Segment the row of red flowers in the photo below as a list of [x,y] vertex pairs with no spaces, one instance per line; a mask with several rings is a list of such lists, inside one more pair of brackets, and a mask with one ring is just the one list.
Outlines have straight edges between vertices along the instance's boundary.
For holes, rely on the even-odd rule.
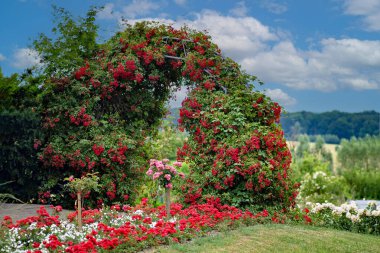
[[[176,242],[187,241],[195,236],[204,235],[211,231],[234,227],[243,224],[247,225],[268,222],[284,222],[285,215],[275,213],[271,218],[267,210],[254,214],[248,211],[243,211],[235,207],[221,204],[218,198],[209,198],[206,203],[192,205],[186,208],[180,204],[173,204],[171,208],[172,219],[167,220],[164,205],[157,208],[148,207],[145,198],[140,205],[135,207],[115,205],[108,211],[95,209],[83,211],[83,216],[85,225],[83,234],[76,239],[67,235],[64,229],[68,227],[67,222],[59,220],[57,216],[51,216],[43,206],[37,212],[38,216],[32,216],[13,223],[9,216],[4,217],[2,224],[7,230],[2,240],[7,241],[7,234],[12,237],[11,233],[17,233],[23,239],[11,245],[5,245],[3,249],[14,250],[15,245],[27,252],[39,253],[45,250],[57,252],[98,252],[98,250],[111,250],[122,249],[124,253],[137,250],[147,247]],[[69,222],[75,222],[76,211],[68,215]],[[42,237],[35,235],[45,233]],[[59,211],[60,207],[55,209]]]

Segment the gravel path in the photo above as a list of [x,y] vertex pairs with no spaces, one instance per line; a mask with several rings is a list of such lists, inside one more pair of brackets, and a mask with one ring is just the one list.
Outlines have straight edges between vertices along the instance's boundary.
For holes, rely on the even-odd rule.
[[[37,215],[36,210],[37,210],[42,206],[44,206],[49,213],[52,214],[52,210],[50,206],[50,205],[28,204],[22,204],[4,203],[0,203],[0,222],[3,218],[3,217],[7,215],[11,217],[14,222],[21,219],[25,218],[29,216],[35,216]],[[68,213],[73,212],[70,210],[63,210],[60,214],[61,219],[62,218],[66,218]]]

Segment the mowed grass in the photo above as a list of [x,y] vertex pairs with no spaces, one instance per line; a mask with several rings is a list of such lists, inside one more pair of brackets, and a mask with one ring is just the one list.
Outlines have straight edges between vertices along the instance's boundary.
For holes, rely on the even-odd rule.
[[345,231],[307,226],[285,225],[256,225],[258,226],[245,227],[233,231],[225,232],[202,238],[195,239],[190,242],[183,244],[174,244],[170,246],[157,248],[144,251],[150,253],[155,252],[168,253],[181,252],[230,253],[237,252],[241,253],[270,252],[331,252],[335,253],[340,252],[380,252],[380,237],[378,236],[359,234]]

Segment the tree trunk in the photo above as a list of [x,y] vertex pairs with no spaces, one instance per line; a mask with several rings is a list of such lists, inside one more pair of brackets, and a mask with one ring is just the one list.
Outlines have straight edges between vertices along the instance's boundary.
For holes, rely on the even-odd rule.
[[82,203],[81,192],[78,192],[77,195],[77,213],[78,211],[77,215],[78,229],[81,233],[82,229]]
[[167,219],[170,219],[170,204],[171,206],[170,199],[170,188],[165,188],[165,199],[166,209],[166,213]]

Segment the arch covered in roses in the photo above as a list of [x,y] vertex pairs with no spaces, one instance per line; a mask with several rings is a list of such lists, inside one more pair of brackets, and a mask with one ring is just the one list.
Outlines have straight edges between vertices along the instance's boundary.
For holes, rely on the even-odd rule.
[[46,190],[54,191],[62,178],[67,175],[81,176],[89,172],[100,172],[102,189],[97,195],[97,204],[119,201],[133,201],[139,190],[148,157],[145,144],[148,137],[153,136],[166,112],[166,102],[181,85],[190,88],[188,96],[183,102],[180,111],[179,127],[189,132],[190,138],[178,152],[178,159],[189,161],[191,173],[181,189],[186,202],[191,203],[210,195],[220,197],[225,203],[241,206],[257,204],[270,204],[293,205],[297,192],[289,176],[291,156],[278,123],[282,107],[255,89],[253,84],[256,78],[244,72],[233,60],[223,57],[218,47],[207,34],[184,27],[180,29],[158,23],[144,22],[131,25],[105,43],[92,59],[88,59],[87,64],[74,71],[72,76],[52,80],[45,87],[42,116],[46,137],[41,148],[40,161],[49,170]]

